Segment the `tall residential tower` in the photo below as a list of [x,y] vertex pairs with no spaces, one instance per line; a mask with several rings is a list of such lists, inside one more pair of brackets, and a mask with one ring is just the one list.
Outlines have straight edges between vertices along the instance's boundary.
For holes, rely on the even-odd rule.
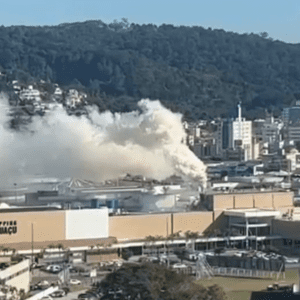
[[237,159],[246,161],[253,159],[252,154],[252,121],[246,121],[245,118],[242,118],[242,112],[241,103],[239,103],[237,107],[238,111],[238,116],[235,120],[233,119],[223,120],[219,123],[218,130],[218,138],[217,136],[218,144],[218,154],[226,157],[226,153],[237,153]]

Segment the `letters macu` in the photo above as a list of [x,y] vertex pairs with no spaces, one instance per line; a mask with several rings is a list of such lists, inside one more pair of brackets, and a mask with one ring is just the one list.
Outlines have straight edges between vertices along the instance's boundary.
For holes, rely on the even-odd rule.
[[17,232],[17,221],[0,221],[0,234],[7,234],[11,235],[12,234],[16,234]]

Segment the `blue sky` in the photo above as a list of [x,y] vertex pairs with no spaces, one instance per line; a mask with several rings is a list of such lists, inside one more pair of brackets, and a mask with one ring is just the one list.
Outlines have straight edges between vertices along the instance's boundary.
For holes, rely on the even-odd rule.
[[197,25],[205,27],[221,28],[227,31],[242,33],[257,33],[267,31],[272,38],[291,43],[300,43],[300,0],[215,0],[109,0],[15,0],[0,0],[1,5],[0,16],[0,24],[5,26],[18,25],[31,25],[35,26],[56,25],[61,23],[100,19],[105,22],[111,22],[115,19],[128,18],[130,23],[152,23],[158,25],[163,24],[186,25],[190,26]]

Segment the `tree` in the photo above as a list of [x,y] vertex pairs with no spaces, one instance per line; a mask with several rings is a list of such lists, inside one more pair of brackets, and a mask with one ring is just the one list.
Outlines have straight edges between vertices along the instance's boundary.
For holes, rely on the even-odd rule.
[[267,32],[260,32],[259,34],[261,37],[266,39],[267,37],[268,39],[268,35],[269,36]]
[[64,245],[61,243],[60,243],[56,245],[56,248],[60,249],[58,250],[60,251],[64,249]]
[[99,243],[95,246],[99,249],[101,248],[104,247],[104,243]]
[[10,250],[10,248],[8,247],[4,247],[2,250],[4,254],[4,255],[8,253]]
[[20,300],[24,300],[26,298],[26,294],[24,289],[20,289],[19,294]]
[[185,232],[185,237],[187,242],[189,241],[187,240],[192,240],[192,245],[194,252],[195,250],[195,240],[199,237],[199,233],[197,232],[193,232],[189,230]]
[[223,289],[219,286],[215,284],[216,285],[213,285],[209,287],[208,288],[208,292],[211,297],[213,297],[210,299],[226,299],[226,295]]
[[[154,246],[156,239],[157,241],[156,237],[150,235],[145,237],[146,242],[146,246],[147,245],[150,247],[151,255],[153,251],[153,248],[155,249],[155,244]],[[154,253],[155,252],[157,251],[154,251]]]
[[54,249],[56,246],[53,244],[49,244],[47,247],[50,249]]
[[108,289],[121,288],[126,295],[131,295],[131,299],[135,299],[137,296],[139,299],[158,300],[183,300],[181,299],[206,300],[212,299],[217,300],[223,300],[225,295],[222,289],[218,286],[213,286],[209,288],[206,288],[193,282],[192,278],[183,274],[179,274],[161,265],[145,263],[141,265],[126,265],[110,274],[101,282],[101,286],[106,292]]

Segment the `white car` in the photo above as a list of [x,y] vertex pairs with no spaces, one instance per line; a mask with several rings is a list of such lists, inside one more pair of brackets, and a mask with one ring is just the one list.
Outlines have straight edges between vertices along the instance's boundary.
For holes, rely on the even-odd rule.
[[41,286],[46,286],[50,285],[48,281],[45,280],[40,282],[36,285]]
[[62,270],[62,267],[59,265],[51,265],[47,266],[46,270],[52,272],[57,272]]
[[71,279],[70,282],[71,285],[80,285],[81,283],[81,281],[77,279]]
[[185,264],[177,263],[173,265],[173,268],[186,268],[187,266]]
[[236,252],[238,253],[234,253],[234,256],[238,257],[242,257],[242,253]]

